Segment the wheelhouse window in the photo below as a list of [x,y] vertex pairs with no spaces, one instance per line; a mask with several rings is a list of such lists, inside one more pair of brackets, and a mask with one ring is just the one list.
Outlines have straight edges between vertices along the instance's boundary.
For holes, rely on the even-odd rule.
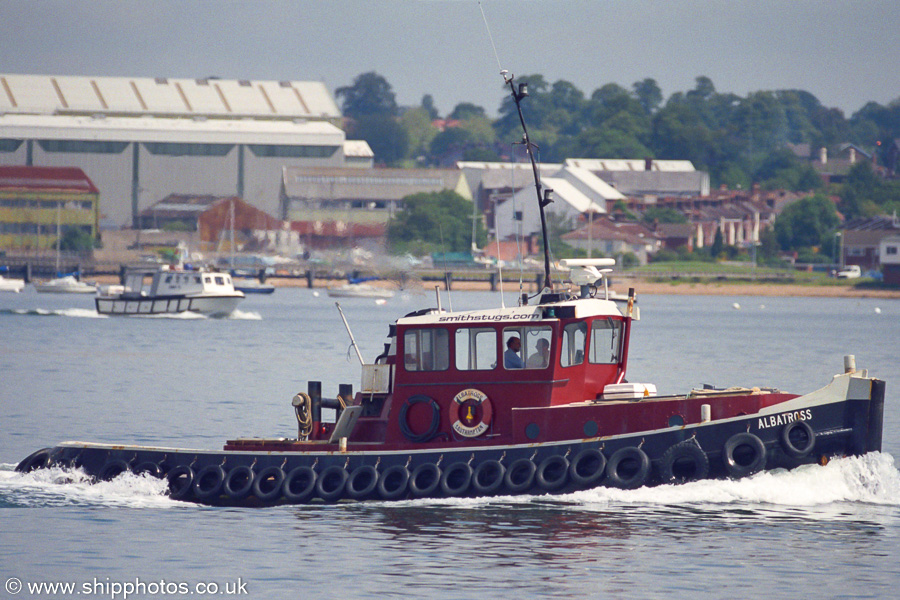
[[592,323],[589,356],[589,362],[596,364],[614,364],[619,362],[622,333],[622,321],[616,321],[610,318],[603,320],[597,320]]
[[583,322],[572,323],[564,327],[563,332],[560,356],[560,366],[567,367],[582,364],[584,360],[584,353],[587,336],[587,325]]
[[503,329],[504,353],[504,368],[509,369],[534,369],[547,367],[549,362],[552,332],[550,326],[523,326],[521,327],[511,327]]
[[490,370],[496,367],[497,361],[497,339],[496,330],[489,328],[473,328],[464,327],[457,329],[455,335],[456,369],[461,370]]
[[446,329],[428,328],[406,330],[404,337],[404,362],[406,371],[442,371],[449,368],[449,337]]

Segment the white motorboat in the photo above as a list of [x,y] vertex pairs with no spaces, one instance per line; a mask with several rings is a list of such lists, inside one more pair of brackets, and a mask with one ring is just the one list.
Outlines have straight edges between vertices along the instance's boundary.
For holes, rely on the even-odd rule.
[[217,317],[230,315],[244,297],[243,293],[235,290],[231,276],[226,273],[164,266],[158,269],[136,269],[126,272],[124,290],[98,296],[95,301],[97,313],[109,315],[150,315],[192,312]]
[[33,282],[36,291],[42,293],[72,293],[93,294],[97,292],[96,285],[87,283],[79,280],[72,275],[67,275],[59,277],[43,282]]
[[349,283],[342,286],[327,289],[327,292],[330,297],[368,298],[385,299],[391,298],[395,295],[392,290],[377,287],[363,283]]
[[0,276],[0,292],[11,292],[18,293],[22,291],[25,285],[24,279],[8,279],[1,275]]

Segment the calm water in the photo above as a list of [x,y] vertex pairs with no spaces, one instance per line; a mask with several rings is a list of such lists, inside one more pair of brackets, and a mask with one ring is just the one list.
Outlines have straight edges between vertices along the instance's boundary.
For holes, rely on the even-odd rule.
[[[0,293],[0,585],[15,577],[26,587],[15,597],[0,591],[0,598],[123,598],[124,583],[149,585],[128,597],[156,598],[171,585],[217,584],[220,598],[238,590],[246,598],[533,598],[537,597],[682,598],[768,597],[887,598],[900,586],[900,475],[892,457],[900,455],[900,301],[873,300],[656,296],[639,298],[643,314],[633,333],[629,380],[656,383],[661,393],[677,393],[702,384],[774,386],[798,394],[821,387],[842,368],[843,354],[856,354],[858,366],[888,382],[883,454],[731,482],[719,481],[627,491],[603,489],[558,497],[532,497],[255,509],[207,508],[168,501],[159,482],[127,477],[97,485],[56,483],[65,475],[53,471],[21,476],[11,471],[31,451],[69,439],[218,448],[225,438],[241,435],[292,436],[297,430],[289,399],[311,379],[320,379],[329,395],[344,381],[358,387],[359,369],[332,299],[308,291],[280,289],[271,297],[248,298],[235,318],[99,318],[89,297]],[[391,319],[433,303],[433,293],[396,298],[380,306],[369,300],[345,300],[341,303],[365,357],[379,354]],[[499,305],[499,295],[459,292],[451,298],[455,309]],[[73,582],[80,593],[31,593],[28,584]]]

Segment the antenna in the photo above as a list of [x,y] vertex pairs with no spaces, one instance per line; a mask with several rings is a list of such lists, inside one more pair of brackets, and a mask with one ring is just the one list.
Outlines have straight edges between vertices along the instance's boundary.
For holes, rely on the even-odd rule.
[[503,74],[503,70],[491,32],[481,2],[478,3],[478,4],[484,21],[494,54],[498,64],[498,68]]
[[479,5],[497,62],[505,84],[509,86],[512,98],[516,106],[519,120],[523,130],[523,141],[526,151],[531,163],[540,215],[543,243],[544,265],[544,278],[543,289],[553,292],[553,285],[550,274],[549,242],[545,212],[545,206],[553,202],[552,195],[552,189],[543,187],[540,180],[540,176],[533,150],[537,147],[531,143],[521,107],[521,100],[528,96],[527,81],[516,85],[514,79],[514,75],[502,67],[483,8],[479,1]]

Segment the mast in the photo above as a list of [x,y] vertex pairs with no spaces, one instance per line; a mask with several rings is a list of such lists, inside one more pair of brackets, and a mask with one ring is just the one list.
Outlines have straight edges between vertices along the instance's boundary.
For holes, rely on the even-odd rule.
[[544,207],[553,201],[551,197],[552,189],[548,188],[544,189],[541,183],[539,171],[534,156],[533,148],[536,148],[530,141],[521,106],[521,100],[528,96],[527,83],[514,84],[514,76],[506,70],[502,70],[501,74],[509,87],[516,106],[519,118],[523,131],[523,139],[527,154],[530,160],[532,168],[540,215],[542,234],[544,261],[544,282],[543,287],[550,292],[554,291],[550,273],[549,244]]

